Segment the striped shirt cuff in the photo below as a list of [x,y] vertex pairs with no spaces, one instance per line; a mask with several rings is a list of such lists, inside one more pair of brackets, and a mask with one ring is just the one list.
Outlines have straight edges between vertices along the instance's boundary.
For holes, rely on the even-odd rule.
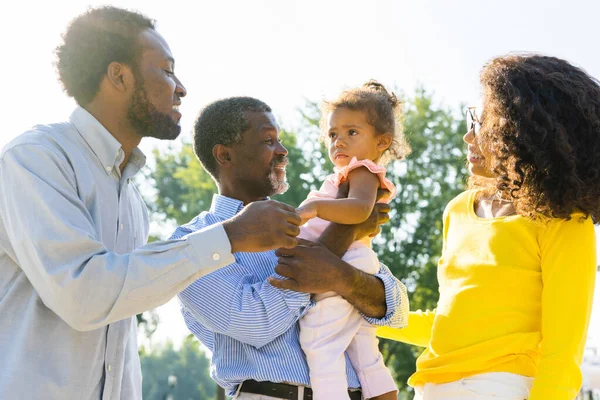
[[379,273],[374,275],[382,281],[385,289],[386,303],[386,315],[380,319],[369,317],[363,314],[363,316],[370,324],[378,326],[387,326],[395,328],[402,328],[407,326],[408,318],[408,299],[406,289],[403,284],[392,275],[384,273],[384,268],[383,266]]

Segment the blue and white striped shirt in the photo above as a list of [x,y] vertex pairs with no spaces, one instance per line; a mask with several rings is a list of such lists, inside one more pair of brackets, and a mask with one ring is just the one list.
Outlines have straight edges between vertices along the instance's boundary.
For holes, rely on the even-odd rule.
[[[197,280],[179,294],[182,305],[182,312],[187,326],[201,342],[213,352],[211,363],[211,376],[220,386],[224,387],[230,396],[234,395],[240,383],[248,379],[259,381],[286,382],[309,386],[309,370],[299,342],[299,320],[313,304],[309,294],[275,288],[266,281],[267,277],[275,275],[274,270],[278,260],[273,250],[260,253],[234,253],[236,262],[211,273]],[[178,239],[191,233],[233,217],[243,209],[243,202],[215,194],[210,211],[202,213],[187,224],[177,228],[170,239]],[[371,324],[398,327],[406,326],[399,306],[406,293],[402,284],[391,273],[387,267],[383,266],[376,276],[383,281],[386,293],[387,313],[383,319],[366,318]],[[348,388],[360,388],[359,379],[346,356]]]

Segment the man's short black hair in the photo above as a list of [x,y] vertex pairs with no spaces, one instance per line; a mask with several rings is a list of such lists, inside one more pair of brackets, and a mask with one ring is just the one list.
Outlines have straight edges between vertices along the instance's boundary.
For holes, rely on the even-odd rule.
[[93,100],[97,93],[108,66],[112,62],[118,62],[126,64],[135,69],[140,47],[138,41],[140,33],[147,29],[155,29],[155,21],[139,13],[110,6],[91,9],[72,20],[63,36],[63,44],[56,48],[56,66],[59,78],[67,94],[75,99],[78,104],[84,106]]
[[271,108],[263,102],[257,99],[249,97],[232,97],[213,102],[201,110],[196,120],[194,130],[194,150],[196,155],[206,171],[210,173],[215,179],[218,179],[217,163],[213,156],[212,151],[215,145],[219,144],[229,146],[233,144],[242,142],[242,133],[249,129],[249,124],[245,116],[245,112],[272,112]]

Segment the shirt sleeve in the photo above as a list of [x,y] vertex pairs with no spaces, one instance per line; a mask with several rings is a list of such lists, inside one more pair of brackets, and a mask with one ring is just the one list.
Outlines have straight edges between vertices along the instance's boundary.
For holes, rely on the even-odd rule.
[[370,324],[380,326],[387,326],[395,328],[401,328],[406,326],[408,322],[409,302],[406,288],[402,282],[393,275],[387,266],[381,264],[380,270],[374,276],[378,278],[383,282],[384,286],[386,301],[386,313],[384,317],[380,319],[372,318],[362,314],[363,316]]
[[0,217],[5,229],[1,233],[10,244],[7,248],[8,255],[18,263],[45,305],[76,330],[85,331],[99,328],[163,304],[199,277],[234,261],[230,244],[224,229],[219,224],[188,236],[183,240],[150,243],[128,254],[117,254],[107,250],[88,210],[78,195],[74,171],[64,156],[57,151],[38,144],[21,144],[7,150],[0,161]]
[[426,347],[429,345],[435,314],[435,310],[431,311],[419,311],[410,312],[408,318],[408,326],[401,329],[398,329],[390,327],[379,327],[376,332],[377,336],[419,346]]
[[182,312],[186,321],[196,321],[212,332],[229,336],[240,342],[259,348],[267,344],[290,329],[308,310],[312,304],[310,294],[285,290],[281,290],[264,281],[257,281],[256,276],[239,263],[234,263],[197,280],[179,294],[182,305]]
[[582,375],[580,370],[591,312],[596,270],[596,247],[594,227],[590,218],[583,220],[583,215],[573,215],[570,221],[552,220],[540,240],[543,289],[542,295],[541,350],[541,358],[530,395],[529,400],[540,400],[544,399],[565,400],[575,398],[582,384]]

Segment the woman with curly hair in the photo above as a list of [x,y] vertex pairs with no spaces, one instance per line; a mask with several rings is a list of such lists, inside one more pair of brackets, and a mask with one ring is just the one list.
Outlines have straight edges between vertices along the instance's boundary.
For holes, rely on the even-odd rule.
[[379,328],[379,336],[428,347],[417,361],[417,370],[408,381],[415,389],[417,399],[491,399],[570,400],[576,397],[582,381],[580,369],[592,304],[596,267],[596,244],[593,224],[600,220],[600,87],[597,80],[563,60],[539,55],[510,55],[493,59],[482,70],[483,109],[480,115],[472,108],[468,109],[469,129],[463,138],[468,147],[469,189],[451,201],[444,212],[443,249],[438,271],[440,297],[436,310],[411,312],[408,327],[400,330]]

